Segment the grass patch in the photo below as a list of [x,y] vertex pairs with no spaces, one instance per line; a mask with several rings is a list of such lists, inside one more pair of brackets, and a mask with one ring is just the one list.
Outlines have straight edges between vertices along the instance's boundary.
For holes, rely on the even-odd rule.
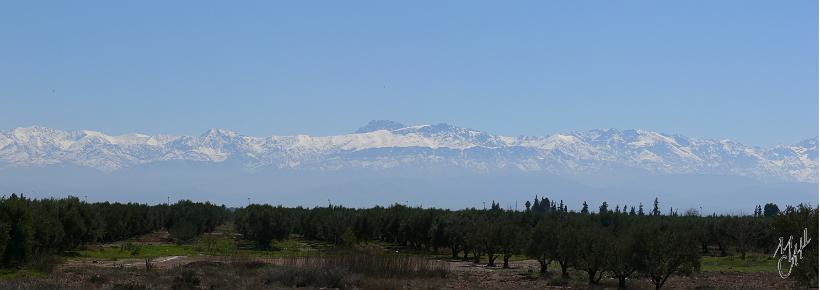
[[0,269],[0,281],[12,280],[24,277],[30,277],[32,278],[44,276],[46,274],[26,269],[20,269],[22,270],[14,269]]
[[302,257],[310,255],[314,255],[325,250],[324,245],[307,242],[299,239],[287,239],[289,240],[277,241],[272,242],[271,250],[259,250],[252,247],[238,249],[236,254],[243,256],[277,258],[298,257]]
[[297,236],[293,236],[286,240],[271,242],[271,250],[261,250],[257,249],[252,241],[244,240],[237,238],[234,241],[236,250],[235,254],[243,256],[276,258],[299,257],[316,254],[333,248],[332,244],[318,241],[309,241]]
[[113,260],[127,258],[151,258],[163,256],[191,256],[198,255],[221,256],[231,256],[235,255],[257,257],[298,257],[316,253],[322,249],[330,248],[327,244],[305,241],[298,238],[294,238],[282,241],[273,241],[272,246],[273,250],[267,251],[254,249],[251,242],[237,240],[227,235],[205,235],[187,244],[164,243],[156,244],[132,244],[131,246],[115,245],[91,247],[77,252],[79,256],[100,259]]
[[723,271],[746,272],[777,272],[777,260],[769,256],[757,255],[747,255],[746,260],[742,259],[738,256],[714,257],[702,257],[702,271]]
[[214,256],[222,256],[235,254],[237,250],[236,242],[230,236],[222,234],[206,234],[199,237],[192,243],[192,248],[197,252]]
[[287,239],[289,240],[277,241],[272,242],[272,249],[277,253],[283,256],[300,256],[304,255],[308,253],[314,253],[318,250],[311,245],[304,241],[295,239]]

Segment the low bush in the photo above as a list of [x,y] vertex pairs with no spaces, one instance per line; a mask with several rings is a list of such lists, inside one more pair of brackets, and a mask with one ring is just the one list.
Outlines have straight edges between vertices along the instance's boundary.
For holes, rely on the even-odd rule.
[[97,274],[93,274],[90,279],[89,277],[89,282],[93,284],[103,284],[107,282],[109,280],[104,277],[104,276]]
[[449,266],[444,262],[435,260],[431,260],[426,257],[411,255],[366,253],[360,252],[345,252],[345,253],[329,255],[316,255],[300,257],[291,257],[283,260],[283,265],[293,267],[299,267],[315,269],[337,268],[341,268],[353,273],[361,274],[368,277],[395,278],[431,277],[442,278],[446,277],[449,273]]
[[30,260],[27,266],[31,269],[38,272],[43,273],[51,273],[57,266],[63,262],[63,258],[58,256],[50,255],[42,255],[34,257]]
[[197,289],[200,283],[200,279],[196,271],[190,270],[183,270],[179,275],[175,277],[171,285],[171,289],[176,290],[192,290]]
[[351,288],[357,286],[361,280],[361,275],[355,274],[339,267],[310,268],[302,267],[291,267],[275,266],[266,270],[263,275],[265,284],[272,284],[277,283],[284,286],[295,287],[319,287],[342,288]]

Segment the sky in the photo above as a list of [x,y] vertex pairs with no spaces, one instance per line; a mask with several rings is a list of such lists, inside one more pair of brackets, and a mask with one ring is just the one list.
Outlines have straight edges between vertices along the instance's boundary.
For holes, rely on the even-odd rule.
[[132,133],[199,134],[214,126],[256,136],[301,134],[326,135],[349,133],[372,119],[389,119],[409,124],[448,123],[503,135],[538,135],[598,128],[637,128],[709,138],[727,138],[753,145],[789,144],[818,135],[818,36],[817,1],[410,1],[402,3],[391,1],[241,1],[3,1],[0,11],[0,131],[20,126],[39,125],[69,130],[91,129],[113,134]]

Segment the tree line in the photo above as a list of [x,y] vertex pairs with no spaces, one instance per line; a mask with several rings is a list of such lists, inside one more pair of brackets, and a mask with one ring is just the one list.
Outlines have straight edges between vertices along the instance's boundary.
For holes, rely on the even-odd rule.
[[55,199],[31,199],[22,195],[12,194],[7,197],[0,197],[0,267],[17,267],[25,264],[33,258],[44,255],[52,255],[75,249],[82,245],[99,242],[110,242],[129,238],[166,228],[177,241],[187,241],[202,233],[211,231],[229,218],[230,213],[225,207],[207,203],[197,203],[185,200],[172,204],[149,205],[134,203],[86,203],[75,197]]
[[[605,202],[592,209],[585,201],[578,212],[569,209],[565,203],[542,197],[526,203],[523,211],[504,209],[494,201],[488,209],[469,208],[460,210],[414,207],[398,204],[361,209],[332,205],[310,208],[253,204],[235,211],[206,202],[181,201],[174,204],[149,205],[134,203],[86,203],[75,197],[55,199],[33,199],[14,194],[0,198],[0,267],[18,267],[38,256],[64,253],[90,243],[117,241],[164,229],[178,242],[188,241],[229,221],[233,221],[238,232],[262,249],[270,249],[271,241],[285,239],[294,234],[313,240],[320,240],[336,245],[353,246],[371,241],[389,242],[408,248],[438,253],[445,251],[453,258],[507,268],[513,255],[525,255],[539,262],[542,274],[554,266],[565,276],[571,268],[586,273],[589,283],[596,284],[605,276],[616,278],[622,286],[628,278],[649,278],[659,289],[671,275],[692,273],[699,270],[702,255],[737,255],[744,259],[748,253],[773,253],[779,237],[799,236],[807,227],[811,241],[820,241],[817,235],[817,209],[803,204],[781,210],[774,204],[755,207],[754,214],[743,216],[715,215],[703,216],[693,209],[680,214],[676,210],[663,211],[657,198],[648,210],[642,206],[611,206]],[[811,245],[804,249],[804,257],[791,273],[793,278],[817,284],[817,245]]]
[[[571,268],[587,273],[589,284],[597,284],[605,276],[616,278],[622,287],[629,278],[645,277],[660,289],[671,275],[692,273],[700,270],[702,255],[724,256],[733,254],[745,259],[750,252],[772,254],[779,238],[802,234],[803,228],[808,228],[811,239],[817,239],[817,209],[805,205],[791,206],[782,211],[773,204],[755,207],[754,214],[745,216],[715,215],[702,216],[694,209],[680,214],[676,210],[663,211],[657,198],[649,209],[641,205],[612,207],[605,202],[592,211],[585,201],[579,212],[570,211],[565,203],[537,197],[533,202],[526,202],[524,211],[504,210],[494,201],[489,209],[470,208],[456,211],[442,209],[413,207],[397,204],[387,207],[356,209],[333,205],[311,208],[290,208],[267,205],[252,205],[236,210],[234,221],[239,232],[262,248],[268,248],[272,241],[294,234],[339,245],[354,245],[360,242],[375,241],[391,242],[406,247],[435,252],[446,250],[452,258],[508,268],[510,258],[518,253],[539,261],[541,273],[546,273],[551,265],[555,265],[565,277]],[[794,276],[805,281],[817,281],[817,245],[806,249],[809,258],[797,265]]]

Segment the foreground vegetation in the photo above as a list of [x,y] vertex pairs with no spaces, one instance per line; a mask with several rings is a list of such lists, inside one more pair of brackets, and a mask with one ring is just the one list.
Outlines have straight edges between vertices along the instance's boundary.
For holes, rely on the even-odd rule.
[[449,271],[445,263],[433,261],[419,256],[391,255],[369,252],[349,251],[332,255],[294,257],[277,260],[277,263],[266,263],[250,257],[235,257],[221,261],[197,261],[180,266],[149,269],[139,267],[129,268],[96,268],[82,267],[66,268],[59,277],[47,278],[39,276],[0,280],[0,288],[5,289],[173,289],[279,289],[287,287],[333,288],[398,289],[413,284],[412,289],[429,289],[442,284],[442,279],[448,275]]
[[[642,204],[636,207],[616,206],[612,210],[605,201],[593,213],[585,202],[580,212],[569,211],[564,203],[537,197],[532,203],[528,202],[524,211],[504,210],[494,201],[489,209],[450,210],[414,208],[398,205],[386,208],[356,209],[332,206],[311,209],[274,207],[269,205],[253,205],[237,210],[235,214],[236,228],[246,237],[254,240],[261,249],[273,241],[295,234],[344,246],[351,246],[363,242],[376,241],[393,243],[420,251],[434,252],[447,248],[453,259],[469,260],[479,264],[485,257],[486,266],[508,268],[510,259],[520,253],[539,262],[541,273],[546,273],[551,266],[558,266],[563,277],[568,277],[570,269],[585,272],[589,284],[598,284],[605,275],[616,278],[622,288],[628,279],[646,278],[660,289],[672,275],[688,275],[703,269],[703,255],[710,270],[724,261],[711,256],[725,257],[735,253],[742,270],[763,270],[758,258],[747,257],[750,252],[765,253],[773,252],[779,237],[799,236],[807,227],[809,239],[817,240],[817,209],[801,205],[780,211],[775,204],[757,207],[752,216],[701,216],[695,210],[680,214],[672,210],[664,215],[656,198],[651,210],[645,211]],[[810,285],[817,285],[817,245],[806,247],[803,254],[808,257],[795,266],[791,278]],[[776,260],[765,260],[771,270],[776,269]]]
[[223,206],[218,206],[208,203],[196,203],[189,201],[181,201],[172,205],[164,204],[151,206],[143,204],[99,203],[85,203],[74,197],[59,199],[30,199],[14,194],[0,199],[0,252],[2,256],[0,267],[18,267],[44,256],[63,253],[92,243],[117,241],[153,232],[162,229],[167,229],[173,238],[181,243],[192,240],[203,233],[212,231],[229,218],[230,212]]
[[[779,237],[798,236],[807,227],[810,239],[817,242],[817,209],[801,205],[780,210],[772,204],[756,208],[753,216],[701,216],[694,210],[681,214],[671,210],[663,214],[657,199],[651,208],[601,205],[593,212],[585,202],[579,212],[569,211],[566,205],[542,198],[527,203],[524,211],[503,210],[494,201],[489,209],[450,210],[415,208],[399,205],[361,209],[332,206],[307,209],[254,205],[234,210],[210,204],[184,201],[174,204],[155,205],[82,202],[75,198],[34,200],[15,195],[0,200],[0,247],[3,267],[12,270],[1,274],[15,283],[28,279],[42,282],[36,273],[48,272],[55,259],[75,256],[106,260],[145,258],[145,275],[157,275],[150,258],[173,256],[206,256],[227,258],[193,261],[218,263],[223,267],[235,267],[237,258],[265,264],[258,266],[271,283],[282,286],[341,287],[360,287],[365,279],[442,279],[450,270],[428,258],[445,252],[448,259],[499,269],[510,268],[513,261],[536,260],[534,278],[543,277],[556,281],[549,284],[562,285],[581,278],[590,284],[598,284],[607,279],[616,281],[619,287],[627,287],[627,281],[643,281],[660,289],[673,277],[704,271],[765,272],[775,276],[777,259],[770,256]],[[789,278],[804,284],[817,285],[817,245],[809,244]],[[165,269],[160,272],[185,280],[183,272],[170,274]]]

